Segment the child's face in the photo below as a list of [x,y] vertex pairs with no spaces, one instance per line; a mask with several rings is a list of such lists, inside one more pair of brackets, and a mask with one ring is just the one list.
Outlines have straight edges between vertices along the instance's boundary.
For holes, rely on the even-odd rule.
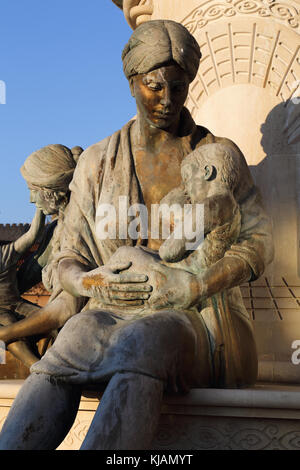
[[37,208],[41,210],[45,215],[52,215],[58,213],[58,207],[56,207],[56,202],[54,198],[47,198],[45,197],[45,193],[46,192],[41,189],[30,189],[30,202],[35,204]]
[[187,164],[182,167],[181,173],[183,182],[187,193],[190,198],[192,203],[200,202],[207,196],[209,188],[209,182],[205,178],[205,169],[203,165],[203,168],[196,164]]

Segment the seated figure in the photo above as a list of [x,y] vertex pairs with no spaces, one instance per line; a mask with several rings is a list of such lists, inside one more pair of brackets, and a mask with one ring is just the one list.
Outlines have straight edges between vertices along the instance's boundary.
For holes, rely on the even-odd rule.
[[[260,276],[273,257],[271,226],[243,155],[231,140],[215,136],[207,129],[195,123],[184,105],[190,84],[196,76],[201,55],[199,45],[185,27],[172,21],[157,20],[144,23],[135,30],[123,52],[123,68],[137,105],[137,117],[111,136],[85,150],[81,157],[70,186],[71,198],[65,211],[59,251],[55,259],[57,289],[75,299],[85,299],[85,306],[64,324],[52,346],[41,359],[31,367],[31,373],[16,398],[0,434],[0,449],[56,449],[69,431],[75,419],[83,387],[106,384],[106,388],[81,449],[116,450],[149,449],[158,425],[164,393],[188,392],[192,387],[239,387],[253,385],[257,376],[257,354],[251,321],[243,303],[239,286]],[[192,272],[160,259],[157,246],[151,238],[136,241],[128,236],[100,240],[97,234],[97,209],[102,203],[117,208],[120,197],[128,197],[131,206],[143,203],[151,215],[151,208],[181,184],[181,164],[193,150],[216,142],[231,147],[239,172],[231,188],[241,214],[241,226],[238,236],[220,259],[206,268]],[[50,304],[63,314],[70,314],[63,303],[56,303],[58,297]],[[119,211],[116,218],[119,224],[124,214]],[[206,199],[200,194],[198,200]]]
[[[168,208],[174,208],[176,222],[170,218],[171,213],[168,209],[165,215],[161,210],[160,225],[161,237],[169,231],[169,226],[180,225],[179,233],[174,229],[170,236],[161,244],[158,252],[141,245],[134,247],[121,247],[110,257],[109,265],[128,266],[128,272],[146,272],[149,265],[162,264],[197,274],[203,271],[222,258],[231,245],[237,241],[241,228],[241,216],[239,207],[232,192],[239,178],[239,162],[235,150],[227,145],[220,143],[214,143],[201,146],[182,160],[181,168],[182,184],[168,193],[161,201],[160,208],[166,204]],[[191,226],[196,223],[197,213],[197,204],[203,204],[204,217],[197,229],[201,231],[196,234],[192,229],[193,240],[186,237],[184,224]],[[142,306],[133,306],[132,315],[146,314],[149,310],[158,308],[153,301],[156,288],[149,299],[145,299]],[[89,289],[96,291],[94,279],[86,277],[85,286]],[[95,306],[113,310],[113,307],[95,300]],[[150,284],[156,286],[150,271]],[[188,211],[181,211],[183,205]],[[91,300],[89,306],[94,306]],[[179,208],[178,215],[175,208]],[[128,316],[128,305],[126,311]]]
[[[62,145],[55,144],[44,147],[32,153],[26,160],[21,168],[21,172],[28,185],[30,192],[30,202],[36,204],[37,212],[29,231],[13,244],[1,246],[0,301],[0,340],[6,342],[8,350],[29,367],[40,359],[25,342],[24,338],[51,332],[54,328],[43,329],[46,317],[44,309],[23,299],[19,296],[43,280],[45,287],[51,292],[55,281],[52,277],[53,265],[52,251],[58,249],[64,211],[69,201],[69,186],[78,159],[83,150],[80,146],[70,149]],[[33,245],[40,233],[39,248],[27,258],[17,272],[16,265],[22,254]],[[37,315],[40,320],[40,328],[33,329],[31,325]],[[44,226],[45,215],[51,215],[53,219],[51,223]]]

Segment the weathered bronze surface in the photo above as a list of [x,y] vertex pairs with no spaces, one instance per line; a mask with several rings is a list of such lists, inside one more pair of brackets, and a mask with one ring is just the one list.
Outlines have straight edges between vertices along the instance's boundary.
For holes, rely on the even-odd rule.
[[[64,212],[64,218],[54,236],[57,249],[47,267],[47,275],[52,281],[52,299],[42,311],[28,320],[28,334],[62,327],[53,345],[41,359],[32,366],[31,374],[14,403],[0,436],[0,449],[55,449],[70,428],[77,410],[82,387],[91,384],[108,383],[107,388],[81,449],[148,449],[156,429],[164,392],[187,393],[191,387],[239,387],[254,384],[257,374],[257,356],[251,323],[241,297],[239,284],[259,277],[272,258],[273,252],[270,222],[263,209],[259,192],[255,187],[243,155],[232,141],[215,136],[205,128],[197,126],[184,106],[189,84],[196,75],[201,54],[197,43],[184,27],[171,21],[150,21],[136,29],[123,51],[124,71],[137,104],[137,118],[110,137],[86,150],[81,157],[70,187],[72,197]],[[159,248],[164,259],[163,247],[173,240],[154,239],[148,229],[137,238],[130,236],[132,215],[125,213],[126,237],[122,234],[124,214],[119,201],[125,197],[130,207],[144,207],[148,210],[147,221],[152,223],[151,208],[166,198],[170,201],[179,187],[193,204],[204,203],[206,225],[202,251],[184,252],[167,262],[159,256]],[[116,211],[116,237],[99,237],[100,211],[104,204]],[[37,393],[41,398],[32,408],[27,405]],[[14,325],[14,340],[20,334],[19,323]],[[194,150],[200,157],[196,162]],[[43,420],[42,428],[36,425]]]
[[[28,375],[30,366],[39,360],[45,349],[42,344],[45,340],[39,341],[39,335],[43,333],[42,329],[33,330],[30,324],[37,315],[43,323],[44,319],[40,307],[23,299],[21,295],[42,280],[42,271],[51,262],[52,238],[57,222],[57,218],[62,218],[64,210],[69,200],[69,193],[68,186],[72,178],[78,157],[83,150],[79,146],[71,150],[64,146],[58,145],[51,145],[38,150],[28,157],[21,170],[30,190],[30,202],[35,204],[37,208],[36,214],[29,230],[16,241],[1,246],[0,302],[0,322],[2,327],[0,331],[0,340],[6,343],[8,351],[6,362],[0,369],[1,378],[23,378]],[[39,240],[39,248],[29,256],[18,270],[18,260]],[[45,214],[54,216],[54,221],[50,226],[44,227]],[[19,334],[14,338],[13,333],[16,327]],[[21,363],[16,362],[14,358],[18,359]],[[46,333],[51,333],[48,327]],[[24,340],[27,336],[29,340]]]

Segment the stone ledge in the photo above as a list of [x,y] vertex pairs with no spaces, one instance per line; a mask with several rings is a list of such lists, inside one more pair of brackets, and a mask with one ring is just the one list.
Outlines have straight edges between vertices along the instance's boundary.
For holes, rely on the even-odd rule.
[[[300,385],[261,384],[261,383],[250,389],[193,389],[188,395],[178,397],[166,396],[163,403],[161,421],[157,439],[155,440],[153,449],[175,449],[238,448],[236,443],[238,433],[249,432],[249,440],[253,432],[262,443],[268,435],[269,430],[276,430],[277,441],[285,442],[287,436],[293,435],[298,442],[300,434]],[[101,393],[90,391],[83,393],[77,417],[71,431],[58,450],[78,449],[87,431],[100,400]],[[2,380],[0,384],[0,428],[3,423],[11,405],[23,382],[22,380]],[[197,445],[193,444],[195,430],[197,430]],[[207,440],[208,436],[217,435],[216,440]],[[275,438],[273,435],[268,448],[278,448],[271,445]],[[249,445],[251,450],[251,442],[247,444],[243,441],[239,446]],[[293,446],[295,441],[293,439],[288,445]],[[168,444],[164,441],[168,434]],[[221,434],[225,439],[220,441]]]
[[[267,384],[259,383],[255,387],[246,389],[192,389],[187,396],[165,396],[162,410],[162,414],[198,416],[215,416],[265,418],[288,419],[295,419],[300,420],[300,385]],[[94,410],[100,397],[96,392],[85,392],[81,402],[80,409],[89,409]]]
[[300,419],[300,386],[294,386],[262,384],[257,384],[255,387],[247,389],[193,389],[187,396],[178,398],[166,397],[163,407],[163,413],[220,416],[250,417],[255,418]]
[[[182,396],[165,396],[162,411],[163,414],[209,415],[240,416],[287,418],[292,414],[293,419],[300,419],[300,386],[296,385],[266,384],[260,383],[251,388],[237,389],[192,389],[189,394]],[[24,382],[23,380],[2,380],[0,383],[0,406],[10,406]],[[84,391],[82,397],[79,410],[94,412],[98,406],[102,393],[94,391]]]

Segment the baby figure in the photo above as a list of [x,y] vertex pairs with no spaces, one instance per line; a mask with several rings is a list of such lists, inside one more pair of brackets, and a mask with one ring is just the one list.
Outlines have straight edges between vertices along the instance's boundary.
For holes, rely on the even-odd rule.
[[[203,222],[200,227],[201,233],[197,233],[195,239],[201,241],[192,252],[188,248],[192,240],[188,240],[183,229],[182,238],[177,238],[175,229],[161,246],[159,252],[161,259],[170,263],[180,262],[181,268],[183,262],[186,266],[186,270],[197,272],[208,267],[223,257],[226,251],[236,240],[240,232],[241,222],[239,207],[233,195],[233,191],[238,180],[239,169],[237,165],[238,160],[235,156],[235,149],[223,144],[216,143],[202,146],[195,150],[184,159],[181,166],[181,171],[183,187],[176,188],[169,193],[161,200],[161,204],[167,204],[171,205],[177,202],[181,205],[188,204],[188,217],[192,217],[195,226],[197,204],[203,204]],[[182,220],[183,224],[188,221]]]
[[[183,160],[181,167],[182,185],[169,192],[160,202],[161,207],[164,203],[170,207],[176,205],[180,209],[186,205],[189,210],[188,217],[194,216],[197,208],[195,204],[204,204],[204,224],[199,228],[204,235],[197,233],[195,238],[201,241],[197,249],[191,250],[188,244],[193,244],[193,240],[189,240],[184,234],[181,238],[176,238],[177,235],[175,229],[171,234],[161,245],[158,252],[143,246],[124,246],[117,249],[106,265],[112,265],[132,263],[128,270],[140,273],[148,273],[149,283],[153,288],[151,295],[145,292],[145,300],[142,306],[138,306],[131,310],[137,316],[159,307],[158,297],[159,285],[165,284],[165,276],[164,271],[159,277],[159,272],[163,271],[163,265],[187,271],[194,274],[200,273],[223,257],[226,251],[238,238],[241,226],[241,219],[239,207],[232,194],[239,179],[238,159],[234,149],[223,144],[207,144],[195,150]],[[164,218],[163,211],[161,211],[161,230],[163,235],[164,227],[172,228],[173,222],[169,217]],[[108,307],[101,305],[96,298],[89,304],[89,308]],[[180,218],[175,215],[176,224]],[[125,307],[128,315],[130,307]],[[180,210],[179,214],[184,215],[184,211]],[[155,306],[152,302],[155,298]]]

